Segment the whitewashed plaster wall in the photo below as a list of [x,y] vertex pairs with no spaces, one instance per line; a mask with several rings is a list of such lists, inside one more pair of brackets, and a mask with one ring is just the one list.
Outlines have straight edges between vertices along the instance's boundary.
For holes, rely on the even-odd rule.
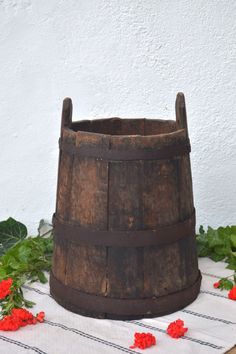
[[217,226],[236,223],[236,19],[236,1],[198,0],[64,0],[0,0],[0,212],[0,220],[12,216],[27,224],[31,232],[35,233],[38,222],[41,218],[50,219],[55,207],[59,128],[62,99],[66,96],[72,97],[74,104],[74,118],[119,116],[124,117],[150,117],[173,118],[175,96],[178,91],[184,91],[186,98],[192,152],[191,156],[195,203],[198,224]]

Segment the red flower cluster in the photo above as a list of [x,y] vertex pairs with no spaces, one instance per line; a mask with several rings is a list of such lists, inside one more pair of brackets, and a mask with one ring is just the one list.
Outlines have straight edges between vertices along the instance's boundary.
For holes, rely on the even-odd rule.
[[234,286],[229,292],[228,294],[228,298],[232,300],[236,300],[236,286]]
[[44,316],[45,316],[44,312],[40,312],[35,318],[32,313],[25,309],[21,308],[17,309],[16,308],[12,310],[10,315],[6,315],[1,321],[0,319],[0,330],[7,331],[15,331],[19,329],[21,327],[23,327],[27,325],[35,324],[38,322],[43,322]]
[[188,328],[184,328],[184,322],[181,320],[179,319],[169,324],[167,328],[167,333],[173,338],[178,338],[182,336],[187,332]]
[[220,282],[218,281],[213,284],[214,288],[219,288],[220,284]]
[[5,298],[7,296],[11,294],[11,289],[10,289],[12,285],[13,281],[11,278],[6,279],[8,280],[2,280],[0,283],[0,300]]
[[[145,349],[154,345],[156,345],[156,338],[150,333],[137,333],[137,331],[134,335],[134,344],[128,348],[132,349],[136,348]],[[177,320],[169,324],[167,328],[167,334],[171,336],[173,338],[178,338],[184,336],[184,335],[188,330],[188,328],[184,328],[184,323],[185,322],[180,319]]]
[[131,347],[130,345],[130,349],[138,348],[143,349],[145,349],[152,346],[156,344],[156,338],[150,333],[137,333],[137,331],[134,335],[134,343]]
[[45,313],[43,311],[39,312],[36,316],[36,319],[37,321],[42,323],[43,322],[45,317]]

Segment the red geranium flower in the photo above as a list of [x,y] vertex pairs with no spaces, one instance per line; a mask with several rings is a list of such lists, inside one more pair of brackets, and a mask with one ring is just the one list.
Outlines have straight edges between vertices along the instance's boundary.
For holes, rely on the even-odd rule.
[[178,338],[182,336],[187,332],[188,328],[184,328],[184,322],[181,320],[179,319],[169,324],[167,329],[167,333],[173,338]]
[[213,284],[214,288],[219,288],[220,284],[220,281],[218,281]]
[[35,318],[32,313],[25,309],[21,308],[16,309],[16,308],[12,310],[11,315],[15,318],[19,319],[21,323],[21,326],[26,326],[28,324],[33,324],[37,322],[38,321],[34,321]]
[[15,331],[19,329],[21,327],[28,325],[36,324],[38,322],[36,321],[42,322],[45,316],[44,312],[40,312],[37,316],[37,317],[33,316],[33,314],[27,310],[22,308],[14,308],[11,312],[11,314],[6,316],[1,320],[0,321],[0,330],[7,331]]
[[19,329],[21,325],[21,321],[20,319],[15,317],[11,315],[7,315],[1,320],[0,321],[0,330],[5,331],[15,331]]
[[232,300],[236,300],[236,286],[234,286],[229,292],[228,294],[228,298]]
[[36,315],[36,320],[39,322],[43,322],[44,321],[45,313],[42,311],[40,312]]
[[156,344],[156,338],[150,333],[137,333],[137,331],[134,335],[134,343],[131,347],[130,345],[130,349],[138,348],[143,349],[145,349],[152,346]]
[[10,294],[11,294],[11,290],[10,289],[12,285],[13,281],[11,278],[6,279],[8,280],[2,280],[0,283],[0,300],[3,299]]

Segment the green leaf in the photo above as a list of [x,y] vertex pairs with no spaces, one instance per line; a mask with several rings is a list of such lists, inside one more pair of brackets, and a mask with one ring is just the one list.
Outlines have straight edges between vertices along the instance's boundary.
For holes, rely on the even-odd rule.
[[223,289],[227,290],[231,290],[233,287],[233,282],[226,278],[221,278],[219,282],[219,287],[222,291]]
[[231,234],[230,237],[231,243],[234,248],[236,248],[236,234]]
[[8,260],[7,265],[13,269],[15,269],[15,270],[19,268],[20,265],[18,261],[17,263],[16,257],[15,259],[13,256],[10,256],[9,258],[8,256]]
[[205,234],[205,233],[204,229],[202,225],[200,225],[199,230],[199,234]]
[[209,250],[208,246],[200,243],[198,245],[198,256],[201,257],[205,257],[209,255]]
[[28,300],[24,300],[24,304],[27,308],[31,308],[36,304],[33,302]]
[[219,246],[215,246],[213,250],[214,250],[215,253],[223,257],[221,258],[224,259],[225,259],[226,255],[230,253],[231,251],[231,250],[230,246],[226,245],[221,246],[223,245]]
[[227,266],[226,268],[232,270],[236,271],[236,262],[234,261],[230,261]]
[[7,278],[7,274],[6,270],[2,267],[1,266],[0,264],[0,281],[6,278]]
[[232,234],[236,234],[236,225],[232,225],[234,226],[230,226],[231,235]]
[[47,283],[47,279],[45,275],[42,271],[38,271],[37,276],[38,274],[39,281],[42,283]]
[[200,233],[196,238],[197,244],[198,256],[200,257],[204,257],[209,255],[210,247],[209,249],[208,242],[206,236],[206,234]]
[[209,255],[209,256],[213,261],[217,262],[222,260],[226,257],[224,255],[220,255],[214,252],[211,252]]
[[32,256],[32,249],[26,245],[22,244],[18,249],[18,257],[21,262],[27,262]]
[[0,222],[0,246],[1,244],[0,251],[0,256],[3,254],[11,247],[16,243],[26,238],[27,234],[27,230],[26,226],[10,217],[7,220]]
[[207,240],[210,248],[217,246],[222,246],[224,244],[224,240],[222,240],[222,239],[219,235],[218,231],[213,229],[210,227],[208,227],[207,236]]
[[229,269],[236,270],[236,252],[231,252],[233,251],[229,252],[228,257],[227,255],[226,261],[228,264],[227,268]]
[[227,267],[225,268],[236,271],[236,265],[232,263],[229,263]]

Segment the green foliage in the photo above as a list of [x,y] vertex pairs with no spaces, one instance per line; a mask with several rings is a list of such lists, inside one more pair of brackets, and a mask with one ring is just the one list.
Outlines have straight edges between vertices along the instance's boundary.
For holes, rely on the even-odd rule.
[[4,253],[17,242],[22,240],[26,238],[27,234],[27,230],[26,226],[10,217],[6,220],[0,222],[0,256]]
[[196,237],[197,243],[198,257],[208,257],[215,261],[224,261],[228,264],[226,268],[233,270],[235,273],[232,281],[226,278],[221,278],[219,288],[229,290],[236,284],[236,226],[232,226],[220,227],[216,229],[209,227],[206,232],[203,227],[204,226],[200,226],[199,233]]
[[196,238],[197,240],[198,257],[209,257],[215,261],[224,261],[228,263],[228,268],[236,271],[236,226],[219,227],[218,229],[214,229],[210,227],[205,232],[202,225],[199,230],[199,233]]
[[231,290],[233,288],[234,284],[232,281],[226,278],[221,278],[219,282],[219,289],[223,290],[223,289],[227,290]]
[[0,259],[0,281],[8,277],[15,279],[23,275],[27,280],[32,281],[36,281],[38,280],[44,283],[45,281],[45,277],[42,271],[46,271],[50,270],[51,264],[51,259],[52,249],[53,245],[51,237],[47,238],[44,238],[40,236],[35,237],[29,237],[22,241],[17,243],[6,252]]
[[34,237],[27,237],[27,230],[25,226],[11,218],[0,223],[0,239],[3,246],[2,249],[2,254],[0,258],[0,280],[11,278],[13,279],[12,293],[2,300],[0,300],[0,305],[2,309],[1,315],[9,314],[12,308],[31,307],[35,304],[25,299],[22,291],[22,287],[27,281],[31,282],[38,281],[42,283],[46,283],[47,279],[44,272],[50,270],[53,246],[52,231],[47,232],[47,237],[40,236]]

